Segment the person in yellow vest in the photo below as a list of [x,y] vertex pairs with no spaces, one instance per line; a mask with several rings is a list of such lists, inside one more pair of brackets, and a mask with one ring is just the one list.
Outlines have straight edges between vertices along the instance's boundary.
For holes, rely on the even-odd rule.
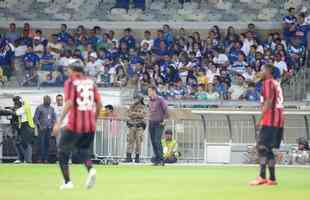
[[32,162],[32,145],[34,138],[34,129],[35,125],[34,124],[33,117],[30,106],[29,101],[18,96],[14,96],[13,99],[15,111],[15,115],[17,116],[18,122],[18,126],[16,127],[17,131],[16,148],[18,156],[18,160],[15,161],[16,164],[25,162],[30,163]]
[[171,136],[173,135],[171,130],[166,130],[165,133],[164,139],[162,139],[163,152],[164,162],[167,163],[171,163],[169,164],[176,163],[178,159],[178,158],[180,155],[177,151],[177,141]]

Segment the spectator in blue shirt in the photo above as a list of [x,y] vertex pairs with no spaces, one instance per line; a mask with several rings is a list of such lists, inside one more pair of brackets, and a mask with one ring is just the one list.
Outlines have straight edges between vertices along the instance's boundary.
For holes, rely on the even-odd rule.
[[172,45],[174,40],[173,33],[172,33],[169,25],[165,24],[164,26],[163,24],[164,39],[168,45],[169,46],[171,46]]
[[26,70],[32,69],[36,68],[39,63],[40,59],[38,55],[33,52],[33,47],[32,45],[28,45],[27,47],[27,51],[23,58],[24,65]]
[[24,67],[25,73],[25,81],[23,84],[23,85],[32,86],[36,85],[37,81],[37,69],[39,68],[39,64],[40,60],[39,56],[33,52],[33,46],[29,45],[28,47],[27,45],[27,51],[23,58]]
[[96,48],[97,44],[102,41],[102,35],[101,37],[98,35],[97,34],[98,30],[99,32],[98,28],[94,29],[96,28],[94,27],[91,32],[91,35],[88,39],[88,43],[92,45],[93,48]]
[[132,30],[129,28],[128,28],[124,30],[124,36],[120,39],[120,43],[126,43],[128,48],[131,49],[133,48],[134,50],[136,47],[136,41],[132,34]]
[[241,49],[242,45],[241,42],[237,41],[235,41],[233,47],[229,50],[228,57],[231,64],[232,64],[239,59],[239,55],[242,53]]
[[292,28],[294,28],[293,30],[295,31],[294,36],[300,40],[300,46],[302,46],[306,47],[307,45],[307,40],[308,34],[310,31],[310,26],[307,24],[305,24],[305,15],[304,13],[300,13],[298,16],[298,23]]
[[293,36],[293,34],[290,30],[292,26],[296,23],[297,23],[297,18],[295,16],[295,8],[291,7],[288,10],[288,15],[284,16],[282,20],[283,24],[282,27],[283,25],[283,35],[284,39],[286,42],[290,42],[290,40]]
[[60,30],[61,30],[58,34],[58,41],[63,43],[67,44],[69,39],[71,36],[67,31],[67,26],[66,24],[62,24]]
[[176,83],[176,82],[181,80],[179,74],[178,70],[174,67],[176,66],[170,65],[169,65],[167,69],[167,82],[172,83]]
[[169,55],[170,55],[170,52],[164,41],[161,41],[158,49],[154,50],[154,54],[158,56],[159,59],[162,59],[164,56]]
[[49,48],[46,48],[44,52],[43,53],[43,54],[40,59],[41,66],[41,70],[46,71],[51,71],[55,70],[55,66],[54,65],[55,61],[55,57],[51,54],[51,52]]
[[3,40],[0,44],[0,67],[2,68],[3,74],[9,80],[13,73],[15,66],[15,54],[13,50],[13,45],[6,40]]
[[154,43],[153,48],[155,51],[159,49],[160,47],[161,42],[164,42],[166,47],[170,46],[169,45],[167,41],[165,39],[163,30],[158,30],[157,32],[157,36],[154,40]]

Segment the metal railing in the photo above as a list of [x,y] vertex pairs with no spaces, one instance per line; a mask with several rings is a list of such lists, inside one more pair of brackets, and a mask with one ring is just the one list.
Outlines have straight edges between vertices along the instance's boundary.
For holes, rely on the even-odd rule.
[[[211,110],[192,110],[193,113],[201,116],[201,119],[177,119],[169,120],[165,128],[173,131],[173,135],[178,144],[178,150],[181,154],[181,160],[189,162],[196,162],[205,161],[206,157],[206,144],[239,145],[245,146],[250,145],[254,145],[257,131],[255,127],[257,116],[261,113],[258,111],[247,111],[233,110],[229,111]],[[102,158],[112,158],[119,159],[124,158],[126,151],[127,137],[128,129],[126,125],[126,121],[117,119],[112,120],[98,120],[97,133],[94,148],[94,156]],[[286,121],[284,129],[285,131],[283,145],[292,144],[296,144],[296,139],[300,137],[304,137],[310,140],[309,125],[309,119],[310,111],[285,111]],[[152,148],[149,139],[148,129],[145,129],[144,140],[141,157],[148,160],[152,155]]]
[[[95,157],[100,158],[123,159],[126,153],[127,135],[129,130],[126,124],[126,120],[114,119],[106,119],[102,120],[98,120],[97,126],[97,130],[95,139],[94,144],[94,153]],[[183,160],[192,161],[203,160],[203,145],[204,137],[203,124],[202,120],[194,120],[190,119],[186,120],[169,120],[166,125],[165,129],[172,129],[174,137],[178,143],[178,150],[181,154]],[[141,156],[144,159],[150,159],[152,155],[152,148],[148,131],[148,128],[145,129],[144,139]]]

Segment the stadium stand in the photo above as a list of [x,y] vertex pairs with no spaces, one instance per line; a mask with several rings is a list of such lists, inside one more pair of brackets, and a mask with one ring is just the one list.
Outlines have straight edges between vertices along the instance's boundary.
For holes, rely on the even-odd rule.
[[[66,72],[71,59],[78,59],[85,64],[85,71],[102,87],[135,87],[144,94],[148,85],[157,85],[159,93],[167,99],[230,100],[239,100],[258,101],[261,83],[260,74],[262,66],[267,63],[273,63],[275,67],[275,76],[284,85],[292,86],[293,79],[300,79],[298,73],[304,72],[309,25],[305,17],[305,13],[298,13],[294,18],[292,14],[284,15],[282,31],[271,31],[264,37],[257,29],[253,23],[248,24],[247,29],[239,32],[233,27],[229,27],[225,30],[220,30],[219,26],[215,25],[204,35],[199,31],[192,31],[181,28],[177,30],[166,24],[156,31],[144,30],[143,36],[139,37],[129,26],[117,38],[114,30],[107,30],[99,26],[88,29],[83,25],[79,25],[76,29],[69,29],[66,24],[62,24],[58,32],[46,34],[39,28],[32,28],[30,23],[25,23],[21,31],[16,30],[16,25],[11,23],[9,30],[5,30],[1,39],[1,49],[2,55],[1,60],[2,80],[18,79],[18,86],[46,87],[51,86],[62,86],[66,78]],[[305,88],[302,92],[306,92]]]

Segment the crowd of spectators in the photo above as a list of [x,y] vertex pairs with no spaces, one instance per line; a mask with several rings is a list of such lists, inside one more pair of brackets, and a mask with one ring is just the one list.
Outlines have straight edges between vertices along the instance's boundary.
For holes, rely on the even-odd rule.
[[69,30],[66,24],[62,24],[59,32],[46,38],[40,29],[32,30],[30,23],[25,23],[21,33],[16,30],[16,25],[11,23],[8,31],[2,35],[0,53],[0,80],[9,80],[14,73],[15,67],[15,57],[20,59],[24,74],[24,80],[18,82],[24,86],[62,86],[67,77],[65,72],[73,59],[77,59],[85,64],[85,72],[95,80],[99,87],[137,87],[143,94],[150,85],[156,85],[159,94],[168,99],[231,100],[241,100],[258,101],[261,86],[260,73],[264,64],[271,63],[275,66],[275,77],[280,81],[284,82],[302,67],[307,43],[307,36],[310,30],[309,25],[305,19],[305,13],[295,14],[295,8],[290,8],[287,16],[284,16],[282,32],[271,32],[265,38],[258,32],[254,24],[249,24],[247,30],[239,33],[232,27],[228,27],[226,31],[221,31],[218,26],[213,26],[209,31],[206,37],[202,37],[199,32],[191,32],[182,28],[178,30],[172,30],[169,25],[165,25],[154,33],[146,29],[143,38],[138,38],[130,28],[126,28],[120,38],[116,38],[114,30],[106,30],[97,25],[88,31],[82,24],[73,30]]

